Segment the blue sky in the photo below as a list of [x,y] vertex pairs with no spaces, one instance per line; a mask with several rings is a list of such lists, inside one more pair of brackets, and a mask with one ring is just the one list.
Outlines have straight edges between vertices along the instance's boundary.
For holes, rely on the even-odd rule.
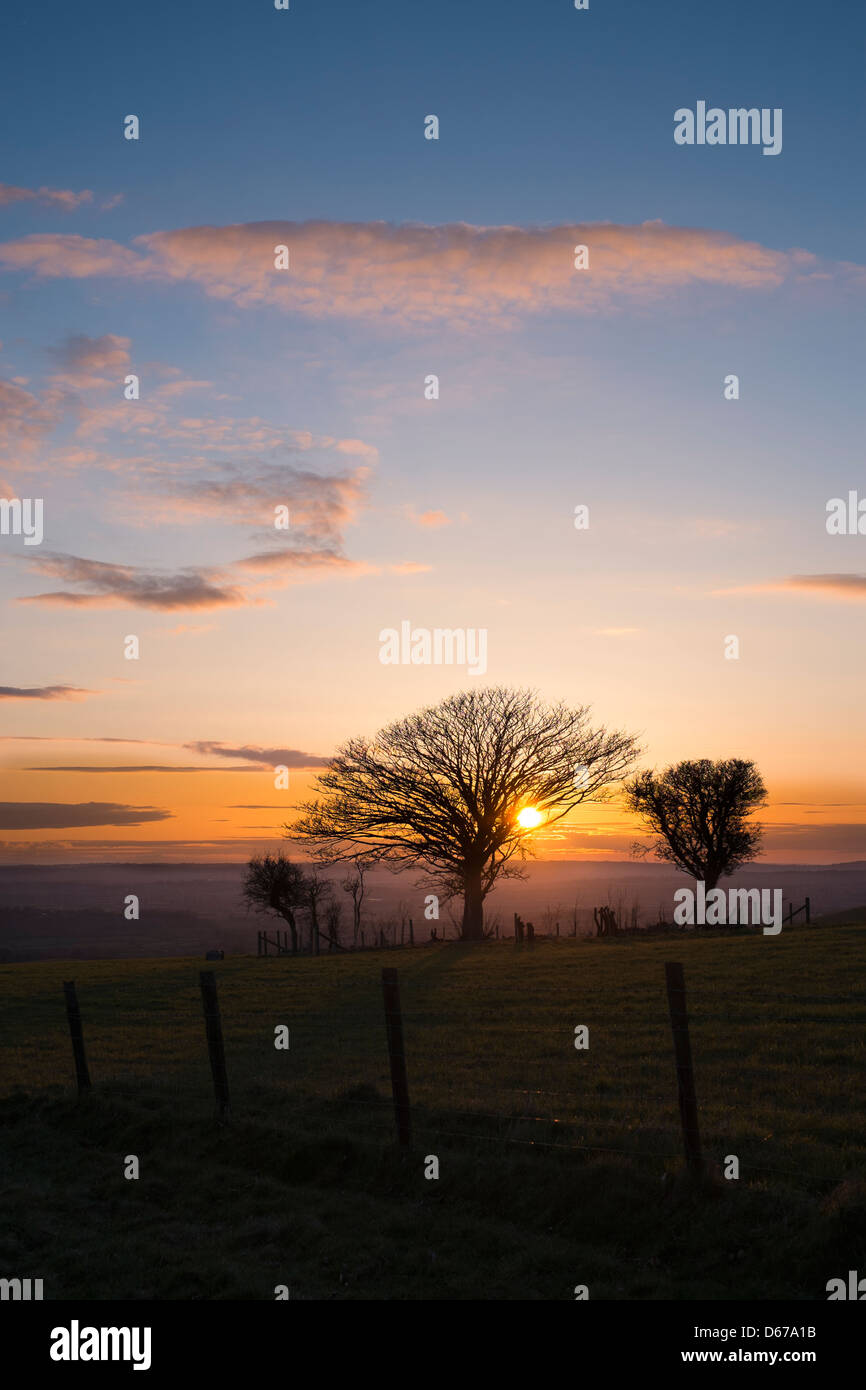
[[[856,176],[863,147],[862,53],[866,20],[858,4],[738,0],[719,8],[672,0],[662,4],[596,2],[579,13],[564,0],[362,4],[295,0],[287,13],[263,3],[122,6],[94,2],[85,9],[50,1],[7,18],[0,116],[9,144],[4,161],[6,182],[25,184],[37,169],[45,183],[133,188],[116,219],[117,232],[133,234],[143,226],[248,220],[253,204],[261,217],[490,222],[640,221],[658,216],[673,224],[721,227],[777,246],[804,245],[836,258],[858,259],[863,227],[863,198]],[[783,156],[742,158],[738,149],[678,150],[671,139],[673,110],[701,98],[717,104],[784,108]],[[440,114],[443,135],[418,161],[417,123],[420,110]],[[141,113],[144,137],[136,147],[117,140],[118,115]]]

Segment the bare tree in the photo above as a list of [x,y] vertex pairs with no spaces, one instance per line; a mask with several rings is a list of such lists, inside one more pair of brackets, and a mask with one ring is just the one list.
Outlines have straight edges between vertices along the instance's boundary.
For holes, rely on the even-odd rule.
[[303,804],[299,821],[286,828],[287,838],[311,842],[314,854],[325,864],[364,856],[393,868],[420,867],[446,900],[458,894],[463,898],[462,935],[465,940],[483,937],[483,902],[499,878],[523,875],[516,861],[527,857],[531,827],[517,818],[531,807],[545,827],[557,822],[586,800],[603,800],[634,764],[637,750],[633,736],[590,726],[588,709],[543,704],[533,692],[496,687],[460,693],[385,728],[373,738],[356,737],[343,746],[316,781],[320,799]]
[[340,934],[342,922],[342,906],[339,900],[332,897],[327,903],[325,911],[326,935],[329,945],[328,950],[343,949],[340,939]]
[[[365,877],[367,872],[372,866],[372,862],[362,857],[356,857],[353,861],[353,868],[344,880],[342,884],[343,891],[351,895],[353,911],[353,948],[357,948],[359,935],[361,930],[361,914],[363,901],[365,893]],[[335,858],[326,862],[338,862]]]
[[500,934],[504,934],[504,924],[501,910],[498,909],[492,913],[485,913],[485,921],[486,935],[498,938]]
[[281,854],[275,855],[254,856],[248,863],[242,888],[242,894],[248,906],[258,912],[270,912],[280,917],[288,924],[291,934],[293,955],[298,953],[298,938],[296,913],[307,905],[306,881],[302,868]]
[[572,926],[572,930],[571,935],[576,938],[578,929],[580,909],[579,902],[579,898],[575,895],[573,905],[569,911],[568,916]]
[[651,853],[698,880],[703,880],[710,891],[720,879],[755,857],[760,844],[762,829],[747,818],[766,801],[766,789],[754,762],[737,759],[714,761],[704,759],[671,765],[660,774],[647,770],[634,777],[625,788],[626,807],[639,815],[647,829],[657,837],[650,845],[635,845],[632,852],[641,857]]
[[400,921],[400,946],[405,945],[406,926],[409,918],[410,908],[405,899],[400,899],[397,909]]
[[305,877],[305,885],[306,905],[309,909],[311,921],[311,953],[319,955],[319,912],[333,893],[333,886],[330,880],[323,878],[317,869],[313,869]]
[[552,905],[547,904],[542,914],[541,919],[542,926],[546,935],[552,937],[556,935],[556,925],[563,920],[565,913],[561,903],[558,902]]

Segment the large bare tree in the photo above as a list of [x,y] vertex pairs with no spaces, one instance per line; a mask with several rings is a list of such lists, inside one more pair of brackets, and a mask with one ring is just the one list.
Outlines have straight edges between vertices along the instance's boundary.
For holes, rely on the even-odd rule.
[[465,940],[483,937],[483,901],[500,877],[520,876],[519,860],[527,855],[531,831],[517,820],[522,810],[535,808],[544,827],[559,821],[584,801],[603,799],[632,768],[638,751],[631,735],[591,726],[588,708],[544,704],[532,691],[493,687],[460,693],[388,726],[372,738],[358,737],[347,741],[316,780],[318,798],[300,806],[300,819],[285,828],[287,838],[307,842],[323,864],[364,858],[393,868],[418,867],[447,899],[459,893],[463,899],[462,934]]
[[640,856],[651,853],[706,884],[707,891],[716,887],[719,879],[755,857],[761,843],[761,827],[748,819],[766,800],[766,789],[754,762],[738,759],[714,761],[703,759],[672,764],[661,773],[646,770],[635,777],[625,787],[625,802],[656,838],[649,846],[635,845],[634,852]]

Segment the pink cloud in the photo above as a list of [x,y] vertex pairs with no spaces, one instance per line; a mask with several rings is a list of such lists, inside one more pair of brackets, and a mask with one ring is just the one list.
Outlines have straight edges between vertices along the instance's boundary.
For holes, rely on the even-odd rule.
[[[312,317],[378,318],[413,324],[443,322],[466,326],[485,321],[511,323],[522,315],[547,312],[598,313],[632,302],[652,302],[667,294],[695,286],[723,286],[748,291],[768,291],[790,281],[827,276],[816,256],[803,250],[778,251],[718,231],[672,227],[656,222],[630,226],[602,223],[539,228],[323,222],[267,222],[159,231],[137,237],[131,247],[105,240],[37,234],[0,246],[0,260],[6,267],[46,276],[78,278],[103,276],[196,283],[210,296],[244,306],[267,305]],[[574,270],[574,246],[589,246],[589,270]],[[289,246],[290,270],[274,269],[274,247]],[[862,279],[862,269],[846,268]]]
[[107,333],[97,339],[82,334],[70,336],[61,347],[48,350],[58,363],[60,370],[54,379],[77,389],[98,389],[119,385],[130,365],[130,338]]
[[[83,204],[92,202],[93,194],[89,189],[77,193],[69,190],[60,190],[44,187],[34,190],[22,187],[0,184],[0,207],[23,201],[35,201],[47,206],[54,206],[68,212],[74,211]],[[115,195],[118,199],[123,195]]]
[[452,524],[451,520],[444,511],[431,509],[418,513],[411,506],[406,509],[407,518],[414,524],[425,529],[437,529]]
[[793,575],[777,581],[714,591],[718,595],[745,593],[774,593],[811,592],[819,596],[861,601],[866,600],[866,575],[847,573],[821,573]]
[[47,433],[53,430],[62,416],[62,394],[54,389],[36,395],[9,381],[0,380],[0,459],[6,466],[17,467],[32,454]]
[[172,573],[92,560],[70,555],[48,554],[35,558],[31,563],[40,573],[59,578],[73,588],[48,592],[18,599],[22,602],[62,605],[69,607],[102,607],[119,605],[161,610],[202,609],[238,605],[253,601],[241,591],[210,570],[188,568]]

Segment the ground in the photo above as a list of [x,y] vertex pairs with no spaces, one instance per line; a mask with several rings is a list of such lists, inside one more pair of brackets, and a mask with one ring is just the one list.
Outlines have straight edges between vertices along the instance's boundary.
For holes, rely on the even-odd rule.
[[[539,941],[531,949],[495,942],[293,960],[234,957],[207,967],[203,959],[43,962],[0,966],[5,1059],[0,1114],[4,1224],[0,1257],[3,1275],[44,1278],[46,1298],[273,1299],[276,1286],[287,1285],[292,1299],[573,1299],[576,1285],[587,1285],[591,1299],[826,1299],[826,1281],[866,1267],[866,1092],[863,1087],[866,935],[859,925],[787,927],[779,937],[721,931],[644,941]],[[684,963],[703,1148],[714,1168],[699,1187],[685,1181],[663,964],[672,958]],[[413,1126],[412,1148],[401,1153],[395,1142],[380,979],[383,965],[399,968]],[[217,973],[231,1096],[230,1122],[216,1124],[198,978],[205,967]],[[76,981],[94,1090],[77,1099],[61,986]],[[727,1155],[739,1157],[740,1179],[720,1177]],[[139,1158],[140,1179],[123,1178],[127,1155]],[[290,1029],[289,1050],[273,1047],[279,1024]],[[423,1177],[428,1154],[439,1159],[439,1180]],[[589,1028],[589,1050],[574,1047],[576,1026]]]

